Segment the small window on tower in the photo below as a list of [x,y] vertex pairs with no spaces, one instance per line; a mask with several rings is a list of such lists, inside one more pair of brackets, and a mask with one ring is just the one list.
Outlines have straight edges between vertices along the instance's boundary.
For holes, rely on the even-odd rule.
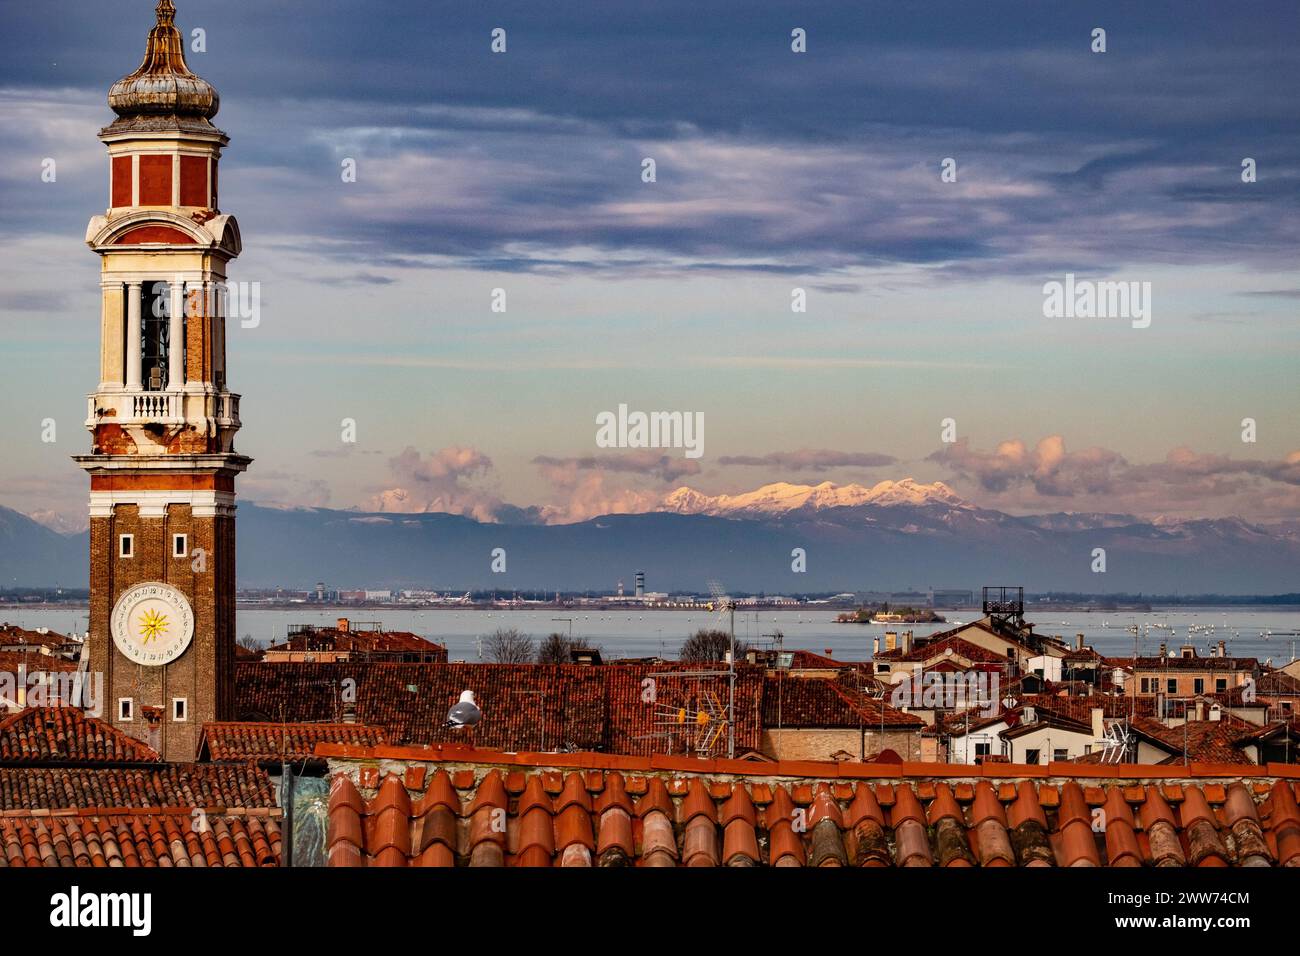
[[178,722],[186,721],[188,717],[187,706],[187,698],[173,698],[173,721]]
[[129,558],[133,556],[133,535],[129,534],[122,534],[120,538],[119,556],[125,558]]
[[187,538],[187,534],[173,534],[173,556],[177,558],[183,558],[188,555]]
[[120,698],[118,702],[119,712],[119,721],[129,721],[133,720],[133,698]]

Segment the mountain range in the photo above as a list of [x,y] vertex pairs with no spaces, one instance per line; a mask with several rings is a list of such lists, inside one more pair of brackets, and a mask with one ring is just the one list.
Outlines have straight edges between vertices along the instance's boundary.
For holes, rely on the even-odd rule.
[[[570,524],[489,523],[447,513],[375,513],[317,508],[279,508],[240,503],[237,559],[240,587],[310,587],[320,580],[337,587],[608,591],[640,569],[646,572],[648,590],[700,592],[711,578],[736,591],[795,592],[979,587],[983,584],[1022,584],[1032,591],[1262,594],[1296,590],[1300,574],[1300,523],[1261,525],[1238,518],[1176,519],[1100,513],[1059,513],[1019,516],[975,506],[941,483],[923,484],[905,478],[872,486],[775,483],[738,495],[708,495],[683,486],[665,496],[657,512],[604,516]],[[0,507],[0,582],[4,586],[86,586],[87,534],[62,534],[10,509]],[[492,573],[492,554],[505,549],[506,572]],[[806,572],[791,570],[796,547],[806,554]],[[1106,572],[1092,571],[1098,548],[1105,550]]]

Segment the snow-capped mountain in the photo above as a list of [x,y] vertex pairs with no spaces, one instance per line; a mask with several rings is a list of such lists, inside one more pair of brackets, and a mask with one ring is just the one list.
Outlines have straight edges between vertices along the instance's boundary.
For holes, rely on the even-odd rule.
[[797,511],[819,511],[832,508],[872,506],[878,507],[940,505],[950,508],[971,507],[950,488],[941,482],[925,484],[906,478],[898,481],[884,480],[869,488],[856,484],[838,485],[829,481],[814,485],[779,482],[765,485],[753,491],[734,495],[708,495],[684,486],[666,495],[658,510],[681,514],[748,517],[764,515],[779,515]]
[[[974,587],[992,581],[1011,581],[1037,590],[1214,593],[1281,593],[1294,590],[1300,563],[1300,530],[1257,525],[1234,518],[1154,521],[1115,515],[1014,516],[964,503],[943,486],[888,481],[873,488],[773,484],[745,495],[711,497],[688,489],[673,493],[672,502],[691,513],[612,514],[572,524],[488,522],[461,515],[427,512],[396,515],[311,508],[270,508],[241,503],[238,560],[240,587],[308,587],[321,580],[365,587],[501,588],[502,579],[483,558],[500,547],[510,554],[509,588],[577,590],[607,588],[618,578],[643,568],[656,589],[696,593],[712,577],[733,587],[778,592],[901,588],[916,585]],[[10,586],[85,585],[89,545],[86,534],[62,535],[0,506],[0,578]],[[794,548],[804,548],[809,558],[806,572],[793,574],[790,557]],[[1104,579],[1092,570],[1096,548],[1106,549],[1108,567]]]

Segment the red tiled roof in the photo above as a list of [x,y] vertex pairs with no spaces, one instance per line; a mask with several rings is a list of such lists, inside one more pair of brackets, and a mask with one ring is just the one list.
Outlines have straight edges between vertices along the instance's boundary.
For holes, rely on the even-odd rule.
[[77,664],[61,657],[34,652],[0,651],[0,671],[16,674],[21,664],[27,673],[52,672],[71,672],[77,670]]
[[330,866],[905,866],[1225,866],[1258,864],[1300,866],[1300,767],[1270,765],[1267,774],[1241,774],[1240,768],[1194,765],[1173,772],[1146,767],[1021,766],[949,767],[921,764],[707,761],[586,754],[499,754],[465,748],[348,748],[322,744],[316,753],[331,758],[332,775],[327,842]]
[[1234,741],[1257,729],[1256,725],[1225,714],[1219,721],[1189,721],[1180,726],[1170,727],[1153,718],[1138,717],[1130,721],[1130,727],[1134,732],[1172,751],[1173,758],[1181,762],[1185,750],[1190,760],[1230,764],[1253,765],[1243,751],[1233,745]]
[[[997,716],[985,717],[982,706],[970,710],[970,729],[1020,714],[1024,705],[1034,706],[1040,715],[1051,715],[1091,726],[1092,709],[1100,708],[1106,718],[1126,717],[1134,713],[1148,717],[1155,713],[1155,698],[1136,698],[1136,708],[1134,698],[1115,695],[1096,694],[1090,695],[1059,695],[1051,693],[1012,694],[1017,704],[1009,709],[1000,707]],[[966,729],[966,712],[962,710],[946,717],[937,725],[947,734],[963,734]]]
[[200,755],[214,762],[301,760],[311,757],[316,744],[320,742],[338,743],[356,746],[373,746],[388,743],[382,728],[350,723],[294,723],[284,724],[265,722],[210,722],[203,726],[198,749]]
[[1033,721],[1025,721],[1024,709],[1020,708],[1011,724],[1000,736],[1007,739],[1014,739],[1037,731],[1044,727],[1052,728],[1084,734],[1090,734],[1092,729],[1090,723],[1074,720],[1051,711],[1041,711],[1036,713]]
[[[1300,696],[1300,680],[1281,670],[1275,670],[1262,674],[1256,682],[1254,690],[1259,694],[1269,696]],[[1245,691],[1245,685],[1232,689],[1238,696]]]
[[0,720],[0,765],[83,763],[99,764],[160,763],[162,758],[145,744],[114,728],[107,722],[87,715],[76,707],[30,707]]
[[978,663],[999,664],[1007,664],[1007,658],[1003,655],[956,636],[952,636],[915,647],[910,651],[905,652],[899,649],[881,652],[876,658],[890,663],[903,662],[928,662],[937,657],[944,657],[950,649],[953,655]]
[[1300,739],[1300,717],[1292,717],[1282,720],[1276,720],[1270,723],[1260,726],[1251,725],[1251,729],[1237,736],[1234,741],[1238,746],[1282,736],[1288,736],[1294,739]]
[[249,765],[228,765],[177,763],[149,769],[126,769],[19,767],[0,768],[0,810],[37,810],[171,807],[238,808],[268,808],[277,806],[270,780],[265,772]]
[[[359,723],[383,727],[390,741],[424,743],[457,740],[457,732],[443,727],[448,709],[465,689],[473,689],[484,716],[473,732],[478,745],[520,750],[571,746],[576,749],[648,754],[665,751],[663,712],[696,705],[705,690],[726,701],[726,676],[695,678],[688,676],[696,664],[584,665],[356,662],[307,664],[239,663],[236,667],[236,692],[244,719],[302,722],[339,721],[343,711],[340,690],[347,679],[355,682],[354,714]],[[737,665],[735,744],[738,750],[759,748],[763,667]],[[654,694],[647,699],[646,678],[654,680]]]
[[365,630],[361,631],[342,631],[332,628],[323,628],[302,631],[291,636],[284,642],[267,647],[264,651],[334,651],[395,653],[406,652],[439,655],[445,661],[446,647],[410,632]]
[[925,722],[915,715],[901,711],[866,695],[840,681],[823,678],[793,676],[778,672],[765,677],[763,699],[763,725],[765,729],[838,728],[880,727],[882,723],[888,728],[922,728]]
[[70,638],[65,635],[50,631],[43,632],[22,628],[16,624],[0,624],[0,645],[23,644],[34,646],[42,646],[56,648],[70,643]]
[[1101,708],[1104,717],[1115,718],[1127,716],[1134,713],[1145,716],[1154,715],[1156,702],[1153,698],[1137,698],[1136,703],[1133,697],[1127,696],[1101,694],[1061,696],[1049,693],[1020,695],[1019,703],[1032,705],[1043,711],[1050,711],[1076,721],[1090,723],[1093,709]]
[[791,652],[791,662],[790,667],[794,669],[843,668],[860,667],[865,662],[847,662],[837,660],[829,656],[802,649],[796,649]]
[[0,867],[254,867],[279,865],[280,835],[278,824],[268,814],[218,815],[206,817],[206,825],[197,825],[190,809],[169,810],[132,810],[86,813],[58,813],[42,816],[5,814],[0,817]]

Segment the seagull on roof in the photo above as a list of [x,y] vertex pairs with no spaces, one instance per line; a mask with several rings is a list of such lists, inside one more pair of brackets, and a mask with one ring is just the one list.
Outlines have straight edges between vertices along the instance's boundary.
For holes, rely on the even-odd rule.
[[476,703],[474,693],[470,690],[464,690],[461,695],[458,702],[450,708],[444,727],[459,730],[471,728],[477,724],[482,716],[481,710]]

